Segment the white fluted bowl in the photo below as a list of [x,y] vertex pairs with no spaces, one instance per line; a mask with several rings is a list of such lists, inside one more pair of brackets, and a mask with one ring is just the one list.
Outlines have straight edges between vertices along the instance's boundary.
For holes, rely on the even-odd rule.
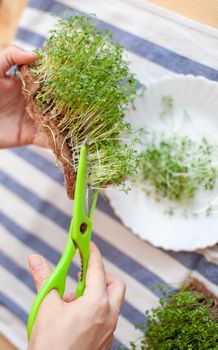
[[[189,251],[214,245],[218,240],[218,185],[214,190],[207,193],[203,192],[198,194],[196,198],[188,209],[191,211],[200,213],[197,217],[191,215],[187,217],[176,213],[172,216],[166,215],[164,212],[169,203],[163,201],[158,202],[151,196],[146,197],[141,187],[133,187],[128,195],[121,191],[108,189],[106,193],[115,212],[126,226],[132,230],[132,232],[156,246],[169,250],[180,251],[178,250]],[[128,121],[135,127],[145,127],[157,131],[163,131],[167,134],[177,133],[190,136],[193,140],[200,140],[204,136],[211,142],[218,145],[218,84],[201,77],[187,76],[179,75],[181,76],[170,77],[162,79],[149,85],[143,97],[137,98],[136,105],[136,110],[128,112],[127,117]],[[161,98],[165,95],[170,95],[173,99],[172,118],[168,118],[164,121],[160,118],[160,114],[163,109]],[[208,207],[208,203],[212,203],[214,208],[217,208],[210,216],[206,216],[204,208]],[[191,118],[184,118],[184,113],[189,115]]]

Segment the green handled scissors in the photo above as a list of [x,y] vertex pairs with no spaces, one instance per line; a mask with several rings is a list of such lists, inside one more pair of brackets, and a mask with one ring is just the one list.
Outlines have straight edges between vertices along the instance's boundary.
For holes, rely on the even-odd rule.
[[98,191],[95,191],[92,195],[91,191],[87,185],[87,173],[88,153],[87,140],[86,140],[80,151],[80,155],[75,190],[73,213],[73,217],[71,221],[67,244],[63,254],[59,262],[39,292],[33,304],[29,315],[27,328],[28,332],[28,340],[30,339],[34,323],[40,306],[43,300],[52,289],[56,289],[61,297],[63,296],[65,289],[66,278],[72,259],[76,253],[76,249],[78,249],[81,257],[81,276],[77,285],[76,294],[77,299],[84,293],[86,277],[90,252],[90,243],[92,231],[92,220],[97,201]]

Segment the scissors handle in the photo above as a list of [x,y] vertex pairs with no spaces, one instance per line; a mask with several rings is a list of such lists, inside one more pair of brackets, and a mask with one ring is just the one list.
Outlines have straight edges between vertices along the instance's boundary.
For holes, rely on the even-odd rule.
[[66,247],[62,256],[59,262],[45,283],[40,290],[34,301],[29,315],[27,328],[28,334],[28,340],[30,340],[31,335],[35,320],[40,306],[44,299],[47,295],[52,289],[56,289],[60,297],[62,297],[64,293],[65,289],[65,285],[66,279],[68,272],[72,259],[76,252],[76,248],[73,242],[69,236],[69,238]]
[[28,332],[28,340],[30,340],[33,326],[40,306],[46,296],[52,289],[56,289],[61,298],[64,294],[66,278],[73,257],[75,254],[77,248],[80,253],[82,261],[82,270],[81,279],[78,283],[76,293],[77,298],[81,296],[84,292],[90,251],[90,243],[92,231],[92,219],[96,205],[98,195],[98,191],[96,191],[92,199],[90,213],[85,213],[86,191],[87,181],[86,176],[87,168],[86,170],[87,154],[86,145],[81,148],[76,184],[74,202],[73,218],[71,222],[67,244],[63,254],[59,262],[41,289],[36,297],[29,315],[27,328]]

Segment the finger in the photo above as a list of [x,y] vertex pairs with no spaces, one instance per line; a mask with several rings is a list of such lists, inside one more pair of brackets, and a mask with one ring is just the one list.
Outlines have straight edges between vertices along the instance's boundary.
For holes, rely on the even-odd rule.
[[121,280],[109,274],[106,274],[106,280],[108,297],[111,309],[112,310],[116,313],[117,317],[119,315],[121,307],[122,307],[124,300],[125,296],[125,292],[126,288],[124,282]]
[[66,301],[64,302],[69,303],[75,300],[76,298],[75,293],[70,293],[65,295],[64,294],[63,301]]
[[104,349],[107,350],[111,349],[112,346],[114,341],[114,335],[111,335],[111,336],[107,341],[105,344]]
[[49,276],[51,274],[52,270],[49,264],[43,257],[36,255],[31,255],[29,258],[29,264],[30,268],[33,278],[37,291],[38,292]]
[[100,252],[94,243],[91,242],[90,249],[90,255],[89,262],[86,279],[86,285],[85,294],[92,294],[96,296],[97,297],[101,296],[106,293],[106,280],[104,266],[102,257]]
[[0,56],[0,76],[5,76],[6,72],[14,65],[18,64],[18,65],[31,63],[37,59],[37,55],[34,53],[25,51],[15,46],[11,46],[2,51],[2,52]]

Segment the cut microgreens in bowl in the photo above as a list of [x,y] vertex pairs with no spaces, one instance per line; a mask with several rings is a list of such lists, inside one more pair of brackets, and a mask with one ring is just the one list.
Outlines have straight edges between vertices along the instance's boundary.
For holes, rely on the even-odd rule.
[[172,96],[168,95],[164,95],[162,98],[162,103],[163,109],[160,113],[160,117],[163,119],[168,116],[170,115],[173,105],[173,100]]
[[217,166],[213,165],[214,150],[214,146],[209,143],[205,138],[198,142],[193,141],[187,136],[180,137],[177,135],[167,137],[162,133],[147,133],[147,142],[143,150],[139,156],[139,168],[137,177],[137,181],[143,186],[146,193],[150,194],[151,187],[155,193],[157,199],[166,198],[173,202],[189,201],[193,199],[199,190],[212,191],[216,184],[218,174],[218,170]]
[[[163,95],[161,99],[162,107],[162,109],[159,115],[161,120],[166,121],[166,119],[175,117],[173,112],[174,102],[173,97],[170,95]],[[191,119],[190,115],[186,109],[183,109],[182,114],[182,118],[181,122],[190,121]]]
[[137,135],[133,134],[130,124],[125,121],[125,112],[130,102],[135,99],[138,82],[129,71],[128,63],[123,57],[123,48],[112,40],[112,36],[106,29],[102,34],[97,28],[92,17],[88,16],[76,16],[66,19],[60,19],[56,28],[52,30],[42,49],[37,51],[39,59],[36,63],[27,68],[26,66],[21,67],[21,73],[24,86],[23,90],[27,100],[29,113],[34,118],[39,129],[46,133],[49,143],[58,159],[63,163],[69,198],[73,196],[75,177],[77,171],[80,148],[87,136],[89,141],[89,165],[90,171],[88,179],[88,183],[94,188],[104,187],[109,184],[121,185],[126,176],[134,174],[136,166],[136,155],[133,145],[139,141]]

